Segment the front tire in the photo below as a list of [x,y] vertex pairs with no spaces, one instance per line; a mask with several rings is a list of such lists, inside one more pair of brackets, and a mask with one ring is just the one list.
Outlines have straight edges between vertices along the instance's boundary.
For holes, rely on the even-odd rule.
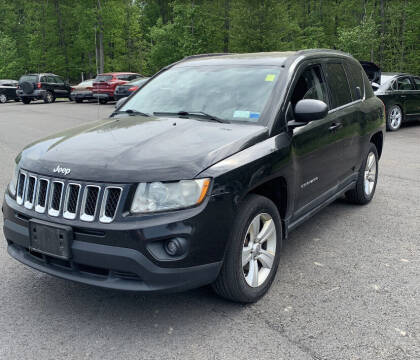
[[368,153],[359,171],[358,179],[355,188],[349,191],[345,195],[350,202],[361,205],[369,203],[372,199],[375,193],[378,175],[378,155],[376,147],[373,143],[370,143]]
[[282,236],[281,222],[279,213],[274,203],[266,197],[251,194],[241,204],[232,229],[223,265],[218,277],[212,286],[216,293],[225,298],[236,302],[247,303],[257,302],[268,291],[275,277],[278,268]]
[[75,101],[77,103],[82,103],[83,101],[83,99],[80,99],[76,98]]
[[109,101],[106,99],[100,98],[99,101],[99,103],[103,105],[107,103]]
[[31,102],[31,98],[26,97],[22,97],[21,99],[23,104],[29,104]]
[[0,103],[6,103],[8,100],[7,96],[5,95],[7,94],[0,94]]
[[389,110],[387,116],[387,125],[386,123],[387,130],[392,131],[397,131],[401,126],[403,119],[403,113],[401,108],[397,105],[393,105]]

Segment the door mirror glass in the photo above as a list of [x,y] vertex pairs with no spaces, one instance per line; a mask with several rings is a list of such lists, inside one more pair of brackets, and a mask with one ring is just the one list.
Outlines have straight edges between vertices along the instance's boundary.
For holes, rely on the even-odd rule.
[[308,123],[308,122],[321,119],[327,116],[328,112],[328,105],[324,102],[320,100],[310,99],[301,99],[296,105],[294,111],[296,121],[301,122]]

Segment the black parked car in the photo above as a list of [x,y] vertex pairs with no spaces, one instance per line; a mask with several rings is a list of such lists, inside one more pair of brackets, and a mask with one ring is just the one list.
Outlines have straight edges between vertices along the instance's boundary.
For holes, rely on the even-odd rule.
[[70,98],[71,87],[68,83],[64,81],[62,77],[49,73],[43,73],[41,74],[32,74],[24,75],[20,78],[17,92],[15,93],[19,96],[24,104],[29,104],[31,100],[44,100],[45,103],[53,103],[58,97],[63,98]]
[[139,79],[136,79],[129,82],[123,85],[120,85],[116,87],[114,94],[114,98],[115,100],[119,100],[122,98],[127,97],[140,88],[149,78],[143,78]]
[[19,99],[16,94],[16,91],[18,83],[16,80],[3,79],[5,80],[0,80],[0,103],[5,103],[9,100],[12,100],[19,101]]
[[229,299],[242,302],[255,302],[267,292],[276,274],[283,241],[292,230],[343,194],[353,203],[366,204],[374,197],[378,174],[378,161],[382,153],[385,116],[382,102],[375,96],[361,66],[353,57],[337,51],[307,50],[297,52],[194,56],[166,67],[119,107],[109,119],[60,133],[30,145],[16,158],[16,170],[6,192],[3,206],[5,235],[10,255],[28,266],[62,278],[108,288],[147,292],[184,290],[212,283],[217,293]]
[[386,110],[387,126],[387,130],[394,131],[398,130],[403,122],[415,120],[420,120],[420,77],[402,73],[382,73],[379,84],[377,83],[372,83],[372,86],[375,91],[375,94],[384,102]]

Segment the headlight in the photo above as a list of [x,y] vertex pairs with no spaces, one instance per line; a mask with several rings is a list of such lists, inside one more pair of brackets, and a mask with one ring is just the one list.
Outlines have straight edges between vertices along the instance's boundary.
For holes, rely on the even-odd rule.
[[185,208],[200,204],[204,199],[207,193],[210,183],[210,179],[199,179],[195,180],[182,180],[178,182],[172,182],[164,183],[160,182],[146,183],[140,183],[137,188],[131,208],[131,213],[145,213]]
[[14,196],[16,195],[16,191],[18,176],[19,168],[16,164],[12,178],[9,184],[9,192]]

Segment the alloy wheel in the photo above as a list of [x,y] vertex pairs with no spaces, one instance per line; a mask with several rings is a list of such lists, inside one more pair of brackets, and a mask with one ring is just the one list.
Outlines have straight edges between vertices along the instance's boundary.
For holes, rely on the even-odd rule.
[[374,152],[370,152],[367,159],[366,164],[364,175],[364,189],[366,196],[370,196],[374,188],[376,180],[376,171],[377,173],[376,158]]
[[0,103],[5,103],[7,102],[7,98],[5,94],[0,94]]
[[392,108],[390,114],[390,127],[393,129],[397,129],[400,127],[402,120],[402,113],[401,109],[397,106],[396,106]]
[[270,215],[266,213],[260,213],[252,220],[247,230],[243,244],[242,255],[242,270],[246,283],[251,287],[257,287],[262,285],[267,279],[273,267],[276,252],[277,238],[275,223]]

